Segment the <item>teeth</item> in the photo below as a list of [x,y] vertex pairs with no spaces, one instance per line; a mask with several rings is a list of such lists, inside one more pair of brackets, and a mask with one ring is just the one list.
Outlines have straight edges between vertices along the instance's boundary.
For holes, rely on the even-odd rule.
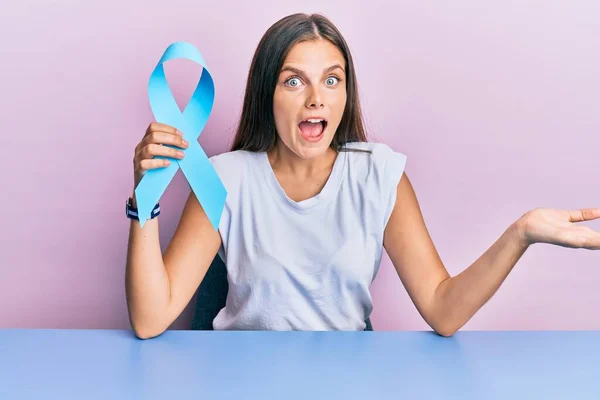
[[311,123],[319,123],[323,121],[323,119],[309,119],[305,120]]

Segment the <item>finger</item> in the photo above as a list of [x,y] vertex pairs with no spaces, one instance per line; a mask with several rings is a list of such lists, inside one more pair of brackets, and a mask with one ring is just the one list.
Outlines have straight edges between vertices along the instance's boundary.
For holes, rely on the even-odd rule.
[[139,169],[144,172],[148,170],[160,168],[163,168],[168,166],[172,163],[167,159],[160,158],[156,158],[154,159],[145,159],[140,162],[140,167]]
[[149,144],[158,144],[175,146],[181,148],[187,148],[189,144],[182,136],[170,133],[163,132],[159,131],[154,131],[146,136],[142,141],[140,148],[142,148]]
[[173,126],[157,122],[154,122],[150,123],[146,131],[146,135],[147,135],[155,131],[159,131],[178,135],[183,136],[183,134]]
[[587,249],[594,250],[600,250],[600,232],[597,232],[590,229],[590,230],[588,234],[582,247]]
[[587,209],[582,209],[574,211],[568,211],[569,215],[570,222],[579,222],[592,220],[600,218],[600,208],[585,208]]
[[141,149],[138,157],[142,159],[150,159],[157,156],[170,157],[170,158],[183,159],[184,155],[183,151],[168,146],[164,146],[157,144],[150,144]]

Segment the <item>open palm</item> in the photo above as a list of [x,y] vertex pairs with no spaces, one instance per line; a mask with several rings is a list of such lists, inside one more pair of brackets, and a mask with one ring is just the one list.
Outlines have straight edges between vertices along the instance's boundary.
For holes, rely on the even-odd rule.
[[588,221],[600,218],[600,208],[591,208],[572,211],[543,208],[537,208],[530,211],[523,216],[524,228],[524,237],[528,244],[541,243],[547,243],[570,248],[581,248],[593,250],[600,250],[600,232],[597,232],[586,226],[575,224],[578,222]]

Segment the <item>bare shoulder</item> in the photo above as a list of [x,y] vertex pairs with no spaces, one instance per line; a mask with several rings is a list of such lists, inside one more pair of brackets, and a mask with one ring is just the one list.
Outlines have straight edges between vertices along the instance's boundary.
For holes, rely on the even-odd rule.
[[399,262],[409,263],[426,262],[432,262],[436,265],[438,260],[434,245],[427,229],[419,202],[413,185],[406,171],[404,171],[396,189],[396,198],[393,210],[386,226],[384,236],[384,245],[387,251],[396,254]]

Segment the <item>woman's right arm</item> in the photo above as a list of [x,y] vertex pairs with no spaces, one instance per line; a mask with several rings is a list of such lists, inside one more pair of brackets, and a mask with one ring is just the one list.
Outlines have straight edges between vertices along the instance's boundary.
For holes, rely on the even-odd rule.
[[[126,267],[126,293],[130,322],[136,336],[143,339],[155,337],[164,332],[181,313],[189,302],[205,275],[221,244],[220,234],[213,227],[193,192],[190,192],[174,235],[163,255],[160,247],[158,218],[147,220],[142,229],[138,221],[131,220]],[[136,148],[134,181],[136,186],[147,169],[165,167],[164,159],[152,158],[157,155],[178,158],[176,150],[163,144],[185,147],[175,129],[161,124],[151,124],[144,138]]]

